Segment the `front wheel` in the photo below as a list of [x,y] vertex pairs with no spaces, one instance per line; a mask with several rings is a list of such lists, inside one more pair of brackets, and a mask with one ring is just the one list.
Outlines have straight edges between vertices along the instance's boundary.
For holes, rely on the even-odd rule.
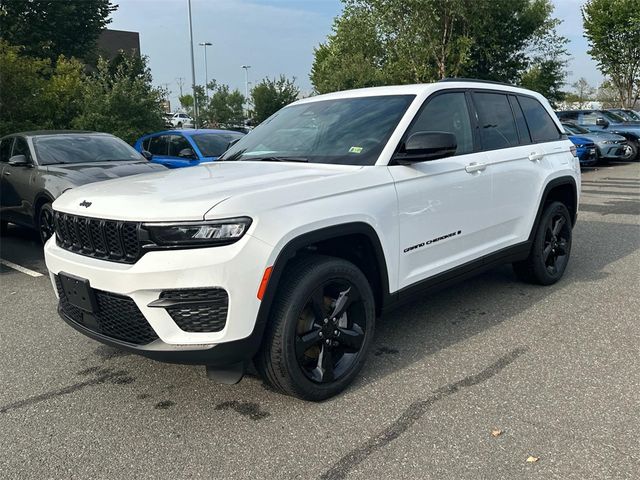
[[351,383],[362,367],[372,343],[375,323],[375,308],[372,290],[364,274],[354,264],[341,259],[319,256],[309,256],[296,262],[286,270],[272,307],[263,345],[255,360],[256,366],[261,375],[270,386],[283,393],[307,400],[320,401],[336,395]]
[[54,226],[53,211],[50,203],[45,203],[40,209],[38,216],[38,230],[41,242],[42,242],[43,246],[49,238],[53,235],[54,231]]
[[513,264],[514,271],[521,280],[542,285],[550,285],[556,283],[563,275],[569,260],[572,242],[572,228],[570,215],[566,206],[560,202],[553,202],[546,206],[539,222],[529,256],[524,260]]

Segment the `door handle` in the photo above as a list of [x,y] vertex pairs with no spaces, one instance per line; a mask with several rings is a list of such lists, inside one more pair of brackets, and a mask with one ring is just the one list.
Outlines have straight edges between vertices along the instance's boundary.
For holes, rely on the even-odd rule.
[[6,176],[10,176],[11,174],[11,173],[7,171],[8,172],[4,172],[5,177]]
[[486,167],[487,165],[483,163],[472,162],[465,167],[465,171],[469,173],[478,172],[478,171],[482,171],[487,168]]
[[544,154],[540,153],[533,152],[528,155],[529,160],[533,162],[541,160],[544,158]]

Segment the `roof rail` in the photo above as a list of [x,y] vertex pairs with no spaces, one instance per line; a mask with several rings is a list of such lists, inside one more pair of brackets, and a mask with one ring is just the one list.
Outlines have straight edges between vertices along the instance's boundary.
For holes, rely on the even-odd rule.
[[450,77],[439,80],[438,83],[443,82],[470,82],[477,83],[494,84],[506,86],[516,86],[508,83],[490,80],[475,79],[471,78],[455,77]]

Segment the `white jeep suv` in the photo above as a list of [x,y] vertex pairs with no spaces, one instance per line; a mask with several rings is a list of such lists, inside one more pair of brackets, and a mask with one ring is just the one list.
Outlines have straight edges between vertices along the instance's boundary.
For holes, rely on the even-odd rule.
[[56,234],[46,245],[46,261],[59,301],[59,314],[74,328],[98,341],[163,361],[206,365],[209,377],[228,382],[239,381],[250,360],[268,383],[278,391],[310,400],[323,400],[343,390],[357,375],[371,347],[376,318],[398,304],[501,263],[511,262],[520,279],[548,286],[561,278],[568,263],[578,203],[580,171],[575,151],[546,100],[537,93],[501,84],[466,80],[346,91],[303,99],[283,108],[230,148],[218,161],[200,166],[117,179],[70,190],[54,202]]

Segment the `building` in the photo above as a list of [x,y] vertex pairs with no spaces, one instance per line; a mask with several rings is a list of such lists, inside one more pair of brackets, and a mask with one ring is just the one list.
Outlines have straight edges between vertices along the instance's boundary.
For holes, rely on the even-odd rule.
[[121,51],[139,56],[140,56],[140,41],[138,32],[105,29],[101,33],[97,42],[97,46],[98,54],[108,59],[112,59]]

